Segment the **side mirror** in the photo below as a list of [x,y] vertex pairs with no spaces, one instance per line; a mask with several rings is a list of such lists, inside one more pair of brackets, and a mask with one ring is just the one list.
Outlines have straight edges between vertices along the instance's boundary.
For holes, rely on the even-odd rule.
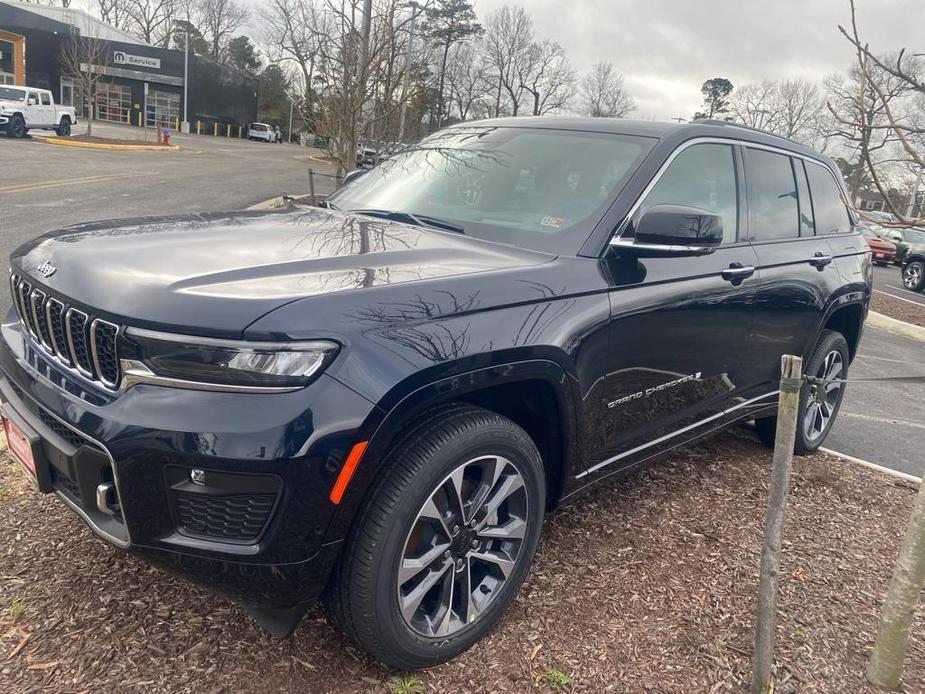
[[30,105],[36,105],[38,104],[38,100],[35,96],[30,96],[29,98],[28,96],[27,104]]
[[[706,210],[682,205],[657,205],[648,209],[640,218],[629,225],[623,235],[612,240],[610,245],[613,249],[640,257],[689,256],[711,254],[723,241],[723,227],[721,217]],[[631,230],[629,237],[625,233]]]
[[341,187],[346,185],[360,177],[366,173],[366,169],[354,169],[345,175],[341,183]]

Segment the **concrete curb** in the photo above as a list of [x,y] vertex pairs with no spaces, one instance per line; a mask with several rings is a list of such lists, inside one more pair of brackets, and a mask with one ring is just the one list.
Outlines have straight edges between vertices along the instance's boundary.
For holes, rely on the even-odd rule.
[[176,145],[157,145],[141,144],[137,145],[113,144],[86,142],[55,137],[43,137],[38,140],[52,145],[92,149],[112,150],[121,151],[163,151],[168,152],[175,151],[179,151],[180,147]]
[[917,484],[921,483],[922,479],[913,475],[895,470],[827,448],[821,447],[818,450],[823,453],[839,458],[851,463],[862,466],[893,477]]
[[920,341],[925,342],[925,328],[892,318],[883,314],[874,311],[870,311],[867,318],[867,325],[881,329],[896,335],[909,338]]

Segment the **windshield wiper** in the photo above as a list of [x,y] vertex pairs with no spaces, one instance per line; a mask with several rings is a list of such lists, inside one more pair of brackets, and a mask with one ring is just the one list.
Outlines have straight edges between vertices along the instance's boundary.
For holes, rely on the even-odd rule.
[[378,209],[354,209],[347,211],[353,214],[358,214],[402,222],[424,227],[431,227],[462,234],[465,234],[463,227],[441,219],[425,215],[401,211]]

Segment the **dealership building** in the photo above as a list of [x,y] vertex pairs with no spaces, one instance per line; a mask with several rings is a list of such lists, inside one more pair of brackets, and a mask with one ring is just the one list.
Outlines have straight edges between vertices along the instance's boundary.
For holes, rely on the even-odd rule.
[[[231,67],[194,54],[188,55],[188,114],[183,114],[184,72],[184,52],[152,46],[77,9],[25,3],[19,0],[0,0],[0,84],[25,85],[51,90],[59,103],[73,107],[86,117],[92,104],[95,118],[132,125],[166,123],[173,125],[187,119],[194,131],[198,125],[206,132],[212,132],[216,123],[222,132],[227,125],[244,125],[257,119],[257,79]],[[98,68],[104,75],[91,104],[60,63],[61,46],[75,33],[103,42],[105,57]]]

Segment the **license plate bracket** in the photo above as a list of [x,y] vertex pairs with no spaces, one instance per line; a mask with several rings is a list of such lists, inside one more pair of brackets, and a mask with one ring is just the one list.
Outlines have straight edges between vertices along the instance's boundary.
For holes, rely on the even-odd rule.
[[39,492],[48,493],[54,491],[50,466],[44,455],[41,437],[19,417],[14,414],[8,406],[3,406],[0,411],[9,449],[13,458],[20,464],[28,478],[32,481]]

